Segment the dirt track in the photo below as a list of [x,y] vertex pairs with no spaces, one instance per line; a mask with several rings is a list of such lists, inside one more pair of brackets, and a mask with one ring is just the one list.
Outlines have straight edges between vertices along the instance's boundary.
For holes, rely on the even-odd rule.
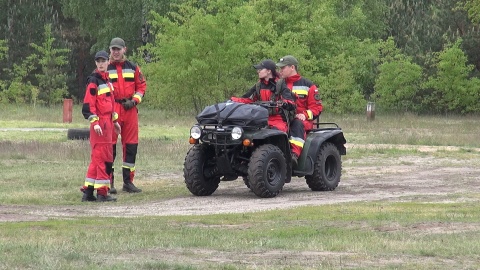
[[[190,195],[173,199],[149,202],[150,203],[125,206],[120,202],[107,205],[98,205],[92,204],[87,208],[82,205],[78,206],[41,207],[35,206],[0,206],[0,221],[17,221],[44,220],[50,218],[68,218],[78,216],[96,216],[129,217],[141,215],[163,216],[170,215],[196,215],[222,213],[233,213],[250,212],[282,208],[292,208],[297,206],[331,204],[347,202],[384,200],[399,201],[417,200],[424,201],[443,201],[452,199],[451,195],[457,193],[465,193],[480,192],[480,158],[456,159],[448,156],[448,152],[457,150],[456,148],[434,147],[416,147],[422,154],[386,159],[379,156],[374,159],[349,159],[344,162],[342,179],[338,188],[333,192],[313,192],[306,186],[304,178],[293,178],[291,183],[286,184],[283,191],[277,197],[270,199],[260,199],[247,189],[241,180],[221,183],[219,189],[210,197],[197,197]],[[180,173],[176,175],[168,175],[169,180],[177,182],[183,181]],[[433,153],[441,149],[444,157],[434,157]],[[371,146],[353,146],[348,147],[373,147]]]

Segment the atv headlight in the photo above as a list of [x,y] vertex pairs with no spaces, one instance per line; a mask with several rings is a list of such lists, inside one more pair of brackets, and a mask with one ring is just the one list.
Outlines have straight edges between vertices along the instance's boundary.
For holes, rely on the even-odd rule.
[[199,139],[201,137],[202,131],[200,127],[196,125],[192,127],[190,131],[190,136],[195,139]]
[[240,127],[234,127],[232,130],[231,135],[232,139],[237,140],[241,138],[243,134],[243,129]]

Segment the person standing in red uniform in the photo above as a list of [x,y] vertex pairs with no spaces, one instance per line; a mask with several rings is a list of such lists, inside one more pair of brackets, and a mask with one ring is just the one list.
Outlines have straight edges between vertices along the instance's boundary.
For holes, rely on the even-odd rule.
[[285,79],[287,86],[293,93],[296,99],[296,115],[290,126],[290,142],[292,146],[292,161],[296,164],[304,145],[307,132],[313,129],[313,121],[319,117],[323,109],[322,102],[317,86],[311,81],[301,76],[298,72],[298,62],[296,58],[290,54],[278,60],[280,61],[275,65],[280,68],[280,76]]
[[[267,59],[258,64],[253,66],[257,71],[259,79],[259,82],[253,86],[250,90],[241,97],[233,97],[230,99],[234,102],[247,103],[252,103],[256,101],[272,101],[277,102],[279,101],[283,103],[282,107],[287,110],[291,111],[295,110],[295,101],[290,90],[287,87],[285,83],[281,83],[282,89],[278,90],[279,96],[274,96],[276,93],[277,82],[279,78],[276,69],[275,63],[273,60]],[[277,110],[271,110],[268,119],[268,125],[284,132],[288,132],[288,128],[286,116]]]
[[[81,201],[98,201],[103,202],[116,201],[116,198],[111,197],[108,193],[110,186],[110,178],[113,162],[113,154],[111,144],[112,133],[120,133],[121,128],[117,121],[117,115],[114,110],[114,90],[112,84],[109,82],[107,70],[109,56],[106,51],[98,51],[95,56],[96,70],[88,77],[86,91],[82,108],[82,113],[86,119],[90,120],[90,131],[91,161],[87,170],[84,186],[80,189],[84,193]],[[97,198],[93,193],[97,189]]]
[[[139,66],[127,60],[125,54],[127,49],[123,39],[116,37],[111,40],[110,45],[110,63],[108,67],[109,78],[113,85],[115,90],[115,110],[119,115],[118,121],[121,127],[121,138],[123,157],[122,169],[123,183],[123,191],[131,193],[135,193],[143,191],[133,184],[135,173],[135,166],[138,144],[138,129],[139,131],[137,105],[141,103],[146,90],[146,82]],[[113,134],[113,157],[116,158],[116,145],[118,138],[118,134]],[[112,171],[112,188],[109,193],[115,194],[113,169]]]

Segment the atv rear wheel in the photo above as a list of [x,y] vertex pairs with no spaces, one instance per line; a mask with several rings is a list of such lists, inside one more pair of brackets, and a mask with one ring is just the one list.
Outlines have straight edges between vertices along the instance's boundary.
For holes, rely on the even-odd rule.
[[208,196],[214,193],[218,187],[220,182],[220,176],[215,176],[214,172],[216,168],[216,164],[214,161],[215,154],[214,149],[201,144],[195,145],[188,151],[184,164],[184,178],[187,187],[191,193],[197,196]]
[[333,143],[326,142],[321,146],[314,165],[314,171],[312,175],[306,175],[306,182],[312,191],[333,191],[338,185],[340,181],[341,175],[342,164],[340,154],[338,149]]
[[285,183],[286,173],[286,162],[282,151],[274,145],[267,144],[259,147],[253,152],[248,168],[248,177],[251,190],[258,196],[264,198],[271,198],[277,196],[282,189]]

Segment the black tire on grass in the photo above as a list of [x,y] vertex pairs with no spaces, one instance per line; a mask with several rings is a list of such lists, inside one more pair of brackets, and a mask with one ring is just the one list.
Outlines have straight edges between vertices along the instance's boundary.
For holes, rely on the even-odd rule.
[[68,129],[67,132],[67,138],[70,140],[88,140],[90,136],[90,129],[86,128],[81,128],[83,129]]

